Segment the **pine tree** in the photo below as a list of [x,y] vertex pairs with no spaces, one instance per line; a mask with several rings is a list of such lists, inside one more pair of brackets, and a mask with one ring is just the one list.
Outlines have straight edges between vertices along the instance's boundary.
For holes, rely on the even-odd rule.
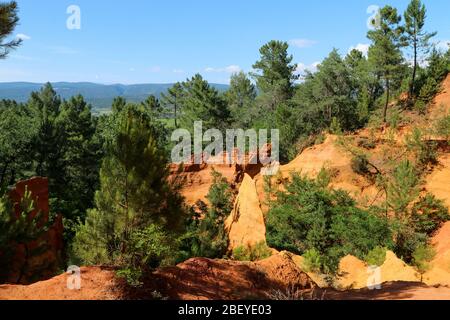
[[64,199],[64,190],[60,186],[65,186],[67,182],[64,164],[64,135],[62,129],[57,123],[57,119],[59,115],[61,107],[61,100],[49,82],[38,92],[33,92],[28,102],[28,107],[38,123],[37,135],[34,139],[33,154],[35,160],[34,173],[38,176],[47,177],[49,180],[49,193],[56,202],[54,210],[59,213],[62,208],[62,204],[58,200]]
[[[88,264],[109,263],[125,266],[132,264],[133,244],[137,233],[144,232],[153,225],[159,226],[167,233],[175,233],[181,228],[180,223],[182,219],[182,199],[168,180],[168,167],[164,152],[160,150],[149,118],[143,113],[137,105],[128,105],[117,117],[117,123],[118,131],[114,139],[109,145],[107,154],[103,162],[100,172],[100,189],[95,196],[95,209],[89,210],[85,223],[78,228],[74,243],[74,252],[83,262]],[[138,269],[145,266],[131,266]]]
[[256,81],[261,94],[260,103],[266,111],[274,111],[279,104],[288,100],[294,95],[294,82],[299,78],[295,73],[297,68],[297,64],[292,64],[293,56],[288,54],[289,43],[278,41],[271,41],[260,48],[260,60],[255,63],[253,67],[257,72],[252,74]]
[[428,52],[430,48],[429,40],[437,34],[436,32],[430,33],[425,32],[424,29],[426,17],[426,8],[424,4],[422,4],[421,0],[411,0],[411,1],[404,14],[405,23],[406,45],[412,48],[413,54],[413,65],[409,91],[409,99],[412,104],[416,89],[415,84],[418,64],[418,60],[420,52]]
[[369,31],[367,36],[373,43],[369,50],[369,61],[376,72],[384,79],[385,87],[385,93],[386,97],[383,112],[383,122],[387,123],[387,112],[389,104],[391,91],[392,87],[392,83],[398,71],[403,59],[400,49],[400,41],[403,30],[400,26],[401,16],[399,16],[396,9],[390,6],[386,6],[380,10],[380,19],[379,24],[375,30]]
[[8,36],[10,36],[19,22],[18,11],[18,6],[16,1],[10,1],[12,2],[0,3],[0,59],[4,59],[9,55],[10,51],[16,48],[21,44],[22,40],[17,38],[13,40],[9,41],[6,40]]
[[163,109],[161,105],[159,100],[153,95],[149,95],[142,103],[142,105],[144,108],[152,118],[153,119],[160,119],[162,115]]
[[1,101],[0,104],[0,189],[0,195],[5,191],[8,186],[13,185],[18,179],[27,178],[32,168],[32,162],[33,156],[32,151],[33,140],[37,132],[37,120],[33,118],[28,109],[25,105],[20,105],[11,101]]
[[241,71],[241,72],[231,75],[230,86],[225,95],[228,104],[233,117],[233,121],[236,127],[241,128],[249,128],[254,115],[252,113],[257,93],[255,87],[248,78],[245,73]]
[[182,106],[183,93],[184,95],[183,87],[181,83],[176,83],[173,87],[169,88],[166,94],[161,94],[161,102],[165,109],[171,112],[173,111],[174,118],[175,124],[175,128],[178,128],[178,120],[181,104]]
[[185,91],[185,95],[183,99],[182,113],[180,119],[180,123],[181,127],[189,130],[193,130],[194,121],[203,121],[203,127],[209,129],[217,129],[222,130],[226,129],[230,120],[230,113],[226,102],[216,89],[210,86],[208,82],[204,80],[199,73],[189,80],[183,83],[183,87]]
[[66,184],[64,188],[64,197],[60,201],[64,207],[61,209],[66,219],[66,230],[70,230],[68,223],[76,222],[79,219],[84,220],[85,213],[88,208],[92,207],[94,194],[98,187],[99,182],[98,173],[102,154],[101,145],[99,141],[95,139],[96,127],[96,122],[91,112],[91,106],[88,104],[80,94],[62,103],[60,112],[56,120],[56,126],[62,135],[61,140],[65,142],[60,146],[62,153],[62,164],[64,168]]

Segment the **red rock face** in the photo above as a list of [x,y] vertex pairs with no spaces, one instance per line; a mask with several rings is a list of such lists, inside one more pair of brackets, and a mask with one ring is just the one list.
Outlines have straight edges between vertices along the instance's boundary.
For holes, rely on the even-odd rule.
[[48,179],[36,177],[29,180],[23,181],[18,182],[13,190],[10,191],[10,197],[14,205],[15,212],[17,216],[20,214],[20,209],[18,205],[20,201],[24,195],[26,188],[31,193],[32,197],[35,202],[36,209],[32,214],[30,218],[34,218],[38,211],[39,210],[44,213],[44,218],[46,223],[48,221],[49,209],[48,181]]
[[[53,276],[61,269],[62,263],[63,239],[63,227],[62,216],[58,215],[50,228],[37,239],[26,243],[11,243],[13,255],[8,266],[7,275],[1,274],[0,278],[6,279],[6,283],[19,284],[29,284],[33,282],[49,279]],[[13,190],[10,191],[9,195],[12,202],[16,216],[19,216],[20,212],[19,204],[27,189],[30,192],[35,204],[35,209],[30,215],[30,219],[35,217],[39,211],[43,213],[42,223],[47,223],[49,219],[49,205],[48,182],[47,178],[41,178],[37,177],[29,180],[18,182]],[[2,258],[0,253],[0,259]]]

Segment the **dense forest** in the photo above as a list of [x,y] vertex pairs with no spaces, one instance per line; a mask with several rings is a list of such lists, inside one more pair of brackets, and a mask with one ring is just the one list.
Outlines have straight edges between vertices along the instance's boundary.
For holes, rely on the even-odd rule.
[[[335,49],[318,65],[317,71],[299,75],[287,42],[271,41],[261,47],[259,60],[253,65],[254,72],[233,74],[228,91],[220,92],[198,74],[170,88],[160,99],[150,96],[140,103],[128,103],[122,96],[115,99],[108,114],[94,115],[90,106],[81,95],[62,100],[49,84],[31,95],[26,103],[7,100],[0,101],[0,253],[11,243],[33,238],[36,221],[13,219],[7,189],[18,181],[37,176],[48,177],[51,213],[64,215],[65,265],[115,265],[131,284],[138,283],[142,274],[162,265],[172,265],[192,257],[257,259],[267,254],[267,248],[257,248],[252,252],[228,252],[224,221],[233,208],[233,194],[226,180],[217,173],[208,196],[209,203],[192,209],[184,203],[177,180],[169,179],[170,150],[174,146],[169,137],[175,128],[192,130],[194,121],[202,120],[204,128],[280,129],[280,159],[285,164],[319,140],[324,132],[338,134],[351,133],[371,123],[384,127],[394,126],[399,113],[409,111],[426,115],[428,105],[440,90],[440,84],[450,71],[450,51],[442,52],[432,44],[435,33],[426,30],[426,9],[420,0],[413,0],[403,14],[389,5],[380,10],[376,27],[366,34],[371,43],[367,56],[356,49],[344,54]],[[450,217],[443,203],[428,194],[416,202],[417,186],[422,166],[432,160],[433,147],[419,138],[414,146],[421,152],[418,161],[402,161],[389,179],[375,173],[373,179],[381,180],[389,199],[382,206],[363,208],[344,191],[328,189],[326,169],[316,181],[296,174],[271,203],[267,218],[268,246],[304,255],[313,269],[330,274],[335,273],[339,259],[349,253],[364,259],[376,260],[383,248],[392,249],[408,263],[420,262],[429,252],[427,245],[431,234]],[[11,51],[20,46],[20,40],[6,41],[19,21],[17,3],[0,3],[0,58],[5,59]],[[364,155],[355,155],[354,169],[362,174],[371,174],[373,168]],[[449,134],[449,115],[440,122],[439,131]],[[422,216],[417,212],[430,212]]]

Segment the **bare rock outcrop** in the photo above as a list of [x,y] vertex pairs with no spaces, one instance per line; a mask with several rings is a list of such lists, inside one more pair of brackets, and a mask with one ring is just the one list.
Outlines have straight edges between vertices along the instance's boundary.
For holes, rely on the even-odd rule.
[[251,246],[266,241],[266,230],[264,218],[260,205],[256,189],[255,181],[246,173],[241,184],[238,195],[235,202],[234,208],[231,214],[225,222],[229,237],[229,249],[232,250],[241,246]]

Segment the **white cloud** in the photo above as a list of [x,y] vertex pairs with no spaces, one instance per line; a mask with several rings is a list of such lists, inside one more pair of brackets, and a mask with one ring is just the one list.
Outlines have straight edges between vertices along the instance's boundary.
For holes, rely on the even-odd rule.
[[308,71],[313,73],[317,71],[317,69],[320,64],[320,62],[318,61],[308,65],[307,65],[303,63],[298,63],[297,66],[295,73],[299,75],[303,75]]
[[370,45],[368,44],[362,44],[360,43],[355,46],[350,47],[350,48],[348,52],[349,53],[353,50],[355,49],[361,52],[365,56],[366,56],[367,58]]
[[172,72],[175,73],[180,74],[184,73],[184,70],[180,69],[173,69]]
[[289,44],[295,47],[300,48],[306,48],[311,47],[317,43],[317,41],[306,39],[291,39],[289,42]]
[[16,35],[16,39],[19,39],[24,41],[26,40],[30,40],[31,38],[31,37],[25,34],[21,33],[20,33]]
[[242,69],[237,65],[231,65],[226,67],[220,68],[215,68],[209,67],[205,69],[205,72],[210,72],[223,73],[227,73],[231,74],[240,72]]

